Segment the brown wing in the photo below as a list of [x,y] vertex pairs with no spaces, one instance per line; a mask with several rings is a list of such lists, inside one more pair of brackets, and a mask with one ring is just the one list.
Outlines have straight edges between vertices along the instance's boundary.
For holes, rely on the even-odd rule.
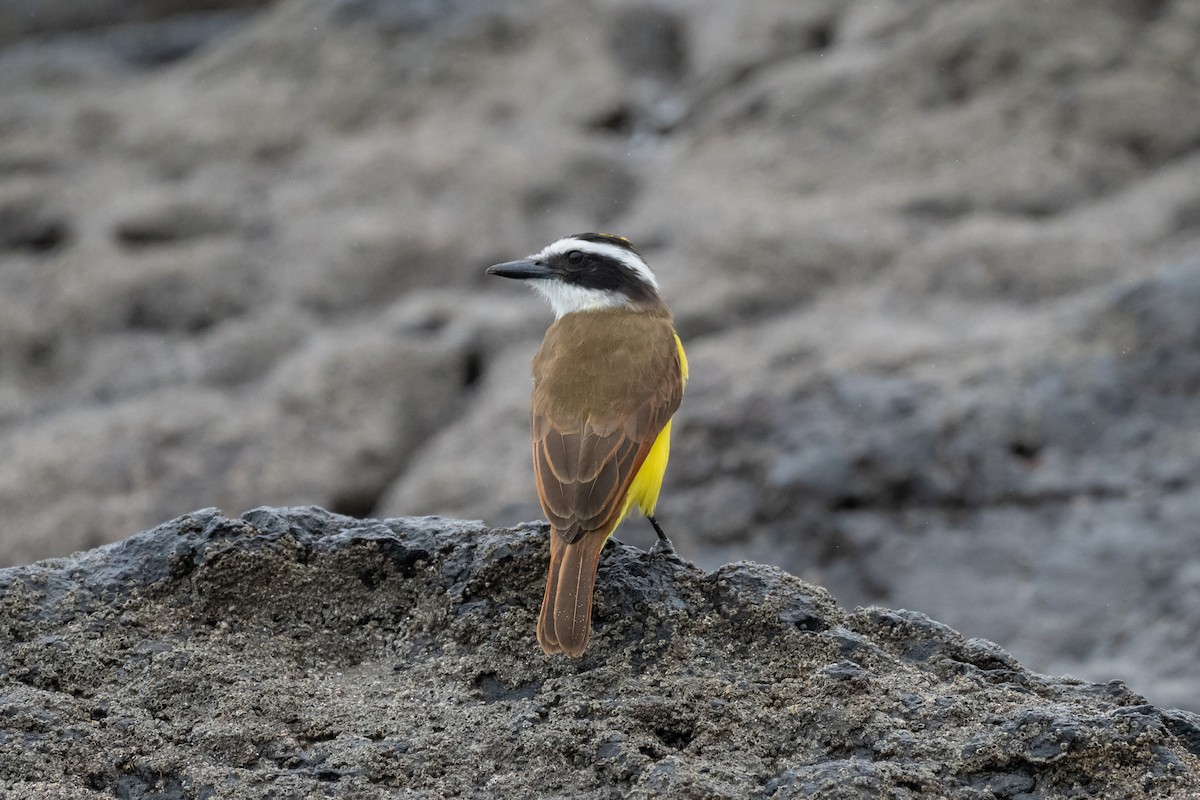
[[589,532],[611,529],[622,509],[627,491],[660,432],[680,405],[683,382],[673,328],[669,319],[616,310],[567,315],[552,326],[535,361],[532,413],[533,458],[540,501],[547,518],[566,543],[573,543]]

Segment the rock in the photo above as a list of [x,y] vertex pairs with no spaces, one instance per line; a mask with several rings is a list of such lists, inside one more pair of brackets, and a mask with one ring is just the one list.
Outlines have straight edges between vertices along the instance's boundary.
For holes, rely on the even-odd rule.
[[546,564],[544,525],[500,529],[445,518],[352,519],[312,508],[259,508],[233,520],[212,509],[194,512],[118,543],[65,559],[0,570],[0,784],[16,797],[263,797],[280,793],[373,799],[393,794],[609,797],[615,790],[639,796],[898,797],[1188,797],[1200,792],[1200,717],[1153,706],[1119,682],[1102,684],[1033,674],[993,643],[965,637],[920,613],[875,607],[843,612],[826,592],[771,567],[742,562],[707,573],[675,558],[611,544],[600,566],[593,643],[580,661],[541,655],[532,633]]
[[114,237],[121,243],[129,247],[148,246],[208,235],[224,233],[234,226],[235,221],[230,214],[222,209],[183,203],[172,203],[161,205],[156,203],[153,207],[143,209],[118,223],[114,231]]
[[1200,317],[1194,313],[1200,301],[1200,262],[1179,265],[1149,279],[1115,289],[1106,303],[1097,310],[1091,325],[1092,333],[1121,355],[1120,365],[1141,387],[1154,388],[1158,394],[1184,396],[1195,395],[1200,388]]
[[[128,530],[156,510],[174,512],[183,498],[198,490],[231,505],[267,495],[293,499],[319,495],[331,506],[361,514],[373,507],[405,463],[444,416],[454,413],[460,384],[466,380],[468,353],[461,351],[457,369],[447,371],[448,352],[462,347],[435,336],[424,341],[384,331],[352,330],[341,336],[310,336],[298,353],[272,365],[268,374],[257,376],[252,393],[230,392],[223,376],[216,386],[182,392],[169,384],[190,378],[186,363],[157,378],[164,384],[149,392],[131,376],[97,375],[96,395],[102,406],[58,416],[54,424],[32,425],[11,438],[13,458],[0,465],[0,505],[15,509],[30,503],[53,509],[53,513],[10,515],[15,532],[8,537],[8,550],[22,558],[36,554],[39,541],[58,532],[77,550],[110,538],[109,530]],[[78,525],[84,506],[97,506],[90,498],[103,498],[87,523]],[[65,468],[56,455],[67,448],[78,456]]]
[[62,216],[44,207],[44,196],[35,191],[18,192],[0,198],[0,252],[10,251],[40,253],[51,250],[63,244],[69,235],[68,226]]
[[[509,525],[538,516],[527,460],[527,364],[550,314],[514,287],[489,283],[482,270],[572,232],[600,228],[632,237],[660,278],[692,360],[693,376],[679,417],[659,515],[683,553],[706,568],[753,557],[825,585],[844,603],[917,608],[971,635],[996,639],[1031,668],[1133,682],[1155,703],[1200,710],[1196,575],[1188,562],[1199,516],[1195,263],[1200,241],[1199,4],[1182,2],[943,3],[935,0],[761,1],[749,15],[735,4],[476,2],[141,0],[135,3],[0,0],[0,557],[4,566],[91,547],[200,506],[317,503],[360,516],[438,513]],[[807,791],[863,767],[848,756],[842,765],[779,775],[778,791]],[[1032,793],[1022,776],[998,779],[996,793]],[[650,529],[630,522],[617,535],[647,543]]]
[[389,515],[410,511],[421,515],[452,507],[458,515],[483,519],[494,525],[513,525],[526,518],[536,518],[542,514],[532,489],[534,478],[529,449],[510,446],[529,434],[530,361],[533,353],[526,347],[513,347],[489,360],[489,368],[476,389],[488,402],[472,404],[465,418],[455,425],[453,436],[435,436],[413,459],[404,477],[392,485],[379,504],[379,513]]

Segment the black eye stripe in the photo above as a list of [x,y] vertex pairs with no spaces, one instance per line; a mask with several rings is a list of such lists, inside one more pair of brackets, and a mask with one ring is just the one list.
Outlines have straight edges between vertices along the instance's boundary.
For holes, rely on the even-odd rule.
[[[634,302],[648,301],[657,295],[655,289],[642,278],[636,271],[619,259],[606,255],[583,251],[570,251],[559,258],[559,279],[568,284],[601,291],[616,292],[624,295]],[[580,257],[577,263],[571,260],[577,253]]]

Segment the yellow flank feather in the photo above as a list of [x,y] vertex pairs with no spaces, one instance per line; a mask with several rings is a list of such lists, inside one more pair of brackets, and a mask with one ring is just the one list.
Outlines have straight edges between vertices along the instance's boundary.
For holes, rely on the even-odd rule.
[[682,343],[677,334],[675,334],[675,339],[679,355],[682,378],[684,383],[686,384],[689,374],[688,362]]
[[653,515],[669,456],[669,445],[671,424],[669,420],[656,439],[646,459],[633,480],[626,499],[623,517],[635,506],[645,515]]
[[[645,516],[653,515],[669,457],[671,426],[671,420],[668,420],[656,439],[641,467],[632,482],[624,504],[620,519],[624,519],[635,506]],[[685,384],[688,378],[688,362],[681,342],[677,334],[675,337],[679,354],[682,377]]]

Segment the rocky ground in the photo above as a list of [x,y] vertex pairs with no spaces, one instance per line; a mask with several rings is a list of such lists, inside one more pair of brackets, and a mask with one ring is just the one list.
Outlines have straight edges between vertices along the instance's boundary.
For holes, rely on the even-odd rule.
[[[508,525],[536,518],[526,444],[527,366],[549,312],[510,285],[486,282],[485,265],[525,254],[562,234],[599,228],[632,237],[661,278],[689,352],[693,377],[681,414],[660,515],[683,554],[709,569],[744,557],[775,564],[829,589],[843,606],[872,603],[923,610],[968,634],[997,640],[1035,670],[1125,681],[1160,705],[1200,709],[1200,508],[1200,5],[1182,0],[1072,0],[1033,7],[1018,0],[916,0],[726,3],[320,0],[98,3],[0,0],[0,564],[20,564],[121,538],[197,507],[316,503],[353,516],[436,513]],[[636,525],[621,536],[649,542]]]
[[921,614],[874,607],[847,613],[825,591],[771,567],[740,563],[705,573],[675,557],[612,544],[601,566],[593,643],[581,661],[541,655],[533,632],[547,559],[542,525],[503,530],[441,518],[360,520],[311,509],[262,509],[235,519],[203,510],[82,556],[0,571],[0,786],[13,798],[504,797],[804,798],[808,800],[1106,798],[1191,798],[1200,794],[1200,715],[1158,709],[1119,682],[1097,684],[1030,673],[991,642],[966,638]]

